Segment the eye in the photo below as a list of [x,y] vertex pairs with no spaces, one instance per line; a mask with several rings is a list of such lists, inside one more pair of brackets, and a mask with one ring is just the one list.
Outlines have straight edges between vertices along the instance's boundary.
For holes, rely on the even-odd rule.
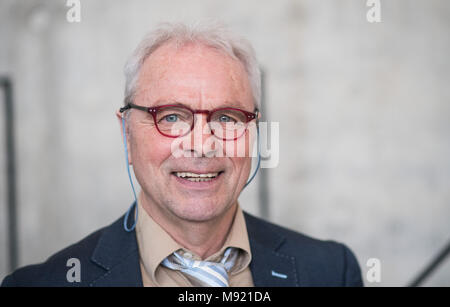
[[219,122],[235,122],[235,120],[234,120],[230,117],[226,115],[222,115],[218,118]]
[[174,114],[169,114],[171,115],[167,115],[164,117],[164,121],[165,120],[168,122],[176,122],[178,119],[178,115]]

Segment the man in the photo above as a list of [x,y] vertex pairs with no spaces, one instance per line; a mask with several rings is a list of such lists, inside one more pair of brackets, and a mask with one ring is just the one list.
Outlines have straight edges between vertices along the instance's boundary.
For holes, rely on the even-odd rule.
[[[251,169],[251,149],[254,139],[250,128],[256,126],[259,118],[260,76],[252,48],[246,41],[234,38],[230,33],[218,26],[201,27],[169,24],[159,28],[144,39],[130,59],[125,69],[126,78],[125,105],[116,114],[122,126],[128,164],[132,165],[141,189],[138,199],[124,217],[53,256],[44,263],[19,269],[2,282],[5,286],[362,286],[360,269],[352,252],[344,245],[330,241],[320,241],[269,223],[243,212],[238,203],[238,197],[248,181]],[[78,259],[81,269],[78,280],[69,282],[67,260]],[[234,155],[239,149],[245,155]]]

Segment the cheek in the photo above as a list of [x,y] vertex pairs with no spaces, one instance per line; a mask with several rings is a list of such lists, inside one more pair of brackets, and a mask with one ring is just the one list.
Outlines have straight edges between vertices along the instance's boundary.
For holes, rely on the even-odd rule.
[[148,169],[150,168],[157,169],[171,156],[171,150],[170,141],[165,139],[161,139],[158,135],[153,135],[153,133],[136,133],[132,135],[130,144],[131,148],[131,157],[135,168],[139,168]]
[[232,161],[235,168],[235,170],[232,176],[235,178],[232,180],[230,180],[230,182],[234,182],[235,187],[237,191],[241,191],[244,186],[249,178],[251,170],[251,167],[252,159],[248,157],[243,157],[245,158],[231,158]]
[[252,157],[253,153],[253,148],[255,145],[255,135],[251,131],[247,131],[244,135],[233,141],[220,141],[220,145],[223,149],[223,154],[227,157],[233,158],[236,157],[242,158],[245,157]]
[[250,157],[243,157],[241,158],[237,157],[233,157],[235,158],[231,158],[233,164],[235,168],[234,176],[236,176],[241,179],[238,180],[241,181],[245,181],[248,176],[251,169],[251,165],[252,161]]

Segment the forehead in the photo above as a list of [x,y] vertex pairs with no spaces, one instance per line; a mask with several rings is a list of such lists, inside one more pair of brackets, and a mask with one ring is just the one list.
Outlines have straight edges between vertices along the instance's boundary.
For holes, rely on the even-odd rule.
[[245,108],[252,108],[253,104],[249,80],[243,64],[239,61],[213,48],[198,44],[187,44],[177,48],[171,42],[156,49],[145,61],[140,71],[137,90],[137,98],[141,104],[149,105],[155,105],[159,102],[180,102],[195,108],[213,108],[223,104],[238,106]]

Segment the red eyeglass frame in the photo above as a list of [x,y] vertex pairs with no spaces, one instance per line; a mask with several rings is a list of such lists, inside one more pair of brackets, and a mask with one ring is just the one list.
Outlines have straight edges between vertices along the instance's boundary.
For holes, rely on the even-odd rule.
[[[176,138],[184,136],[190,133],[193,129],[195,124],[195,120],[193,120],[189,131],[182,135],[176,136],[168,135],[162,132],[159,128],[157,122],[156,115],[159,109],[167,107],[178,107],[183,108],[189,111],[193,114],[193,119],[195,119],[195,114],[207,114],[207,122],[209,125],[211,117],[213,113],[222,110],[232,110],[239,111],[246,115],[246,119],[245,124],[255,119],[257,119],[259,111],[257,108],[254,113],[250,112],[237,108],[229,107],[213,109],[214,110],[193,110],[187,106],[170,104],[153,107],[149,107],[141,106],[131,103],[127,103],[125,106],[120,108],[119,111],[122,113],[129,109],[135,109],[147,112],[151,114],[158,132],[164,136],[172,138]],[[232,140],[236,140],[244,134],[241,135],[232,139],[220,138],[223,140],[229,141]],[[214,133],[213,129],[211,129],[211,133],[217,137]]]

